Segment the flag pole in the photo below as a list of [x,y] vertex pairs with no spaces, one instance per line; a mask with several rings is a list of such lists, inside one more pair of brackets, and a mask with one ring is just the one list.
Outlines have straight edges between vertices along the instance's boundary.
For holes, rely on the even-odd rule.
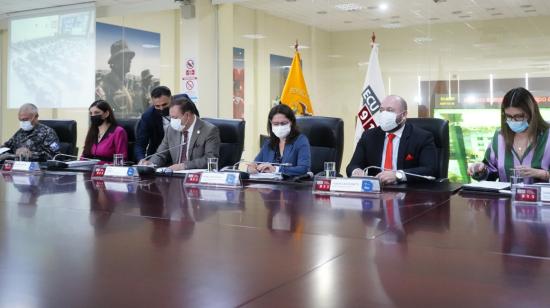
[[376,42],[376,37],[375,32],[372,32],[371,41],[371,48],[375,46],[374,45]]
[[295,51],[298,52],[299,42],[298,44],[298,39],[296,39],[294,49],[295,47]]

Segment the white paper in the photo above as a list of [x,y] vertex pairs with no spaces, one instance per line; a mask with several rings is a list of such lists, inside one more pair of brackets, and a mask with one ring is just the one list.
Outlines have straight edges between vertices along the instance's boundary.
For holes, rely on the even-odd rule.
[[499,190],[510,189],[510,183],[506,182],[483,181],[480,181],[481,182],[467,184],[463,185],[463,188],[467,189],[482,190],[493,190],[497,191]]
[[[174,173],[179,174],[197,173],[201,173],[202,172],[207,171],[207,169],[189,169],[185,170],[182,170],[174,171]],[[156,170],[163,169],[168,169],[166,168],[160,168]]]
[[4,147],[0,147],[0,155],[10,150],[10,148]]
[[66,162],[63,162],[67,164],[69,168],[72,168],[86,166],[92,166],[98,163],[100,161],[98,160],[77,160],[73,161],[64,161]]
[[279,173],[257,173],[255,174],[250,174],[250,179],[255,179],[274,180],[280,180],[282,179],[282,175]]

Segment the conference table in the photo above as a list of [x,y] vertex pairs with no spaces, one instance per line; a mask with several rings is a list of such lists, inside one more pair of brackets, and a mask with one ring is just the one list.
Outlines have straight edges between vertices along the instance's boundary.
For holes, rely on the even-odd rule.
[[465,194],[452,184],[385,187],[382,193],[358,196],[313,194],[311,183],[246,182],[243,188],[225,188],[187,185],[179,177],[151,177],[128,182],[91,179],[89,173],[55,172],[45,171],[37,174],[1,173],[0,187],[0,307],[379,307],[541,307],[550,305],[550,208],[512,205],[509,196],[494,194]]

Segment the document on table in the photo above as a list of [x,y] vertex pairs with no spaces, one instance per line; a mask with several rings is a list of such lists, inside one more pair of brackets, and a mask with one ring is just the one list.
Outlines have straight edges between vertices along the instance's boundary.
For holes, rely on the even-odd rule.
[[[182,174],[195,173],[200,173],[208,170],[206,169],[188,169],[186,170],[182,170],[174,171],[174,173]],[[159,169],[169,169],[167,168],[160,168],[156,170],[159,172]]]
[[250,179],[265,180],[282,180],[282,174],[278,173],[257,173],[255,174],[250,174]]
[[511,186],[510,183],[506,182],[483,181],[482,181],[474,183],[466,184],[462,185],[464,189],[471,190],[488,191],[492,191],[499,192],[497,191],[503,190],[510,189]]
[[92,166],[98,163],[100,161],[98,160],[75,160],[73,161],[66,161],[63,163],[67,164],[68,168],[72,168],[88,166]]

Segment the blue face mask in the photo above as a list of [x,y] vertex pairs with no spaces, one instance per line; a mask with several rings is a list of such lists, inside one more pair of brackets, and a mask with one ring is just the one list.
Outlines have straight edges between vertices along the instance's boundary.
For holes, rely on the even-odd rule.
[[529,125],[527,121],[526,120],[522,121],[515,121],[507,120],[506,122],[510,129],[515,133],[520,133],[524,131],[528,128]]

